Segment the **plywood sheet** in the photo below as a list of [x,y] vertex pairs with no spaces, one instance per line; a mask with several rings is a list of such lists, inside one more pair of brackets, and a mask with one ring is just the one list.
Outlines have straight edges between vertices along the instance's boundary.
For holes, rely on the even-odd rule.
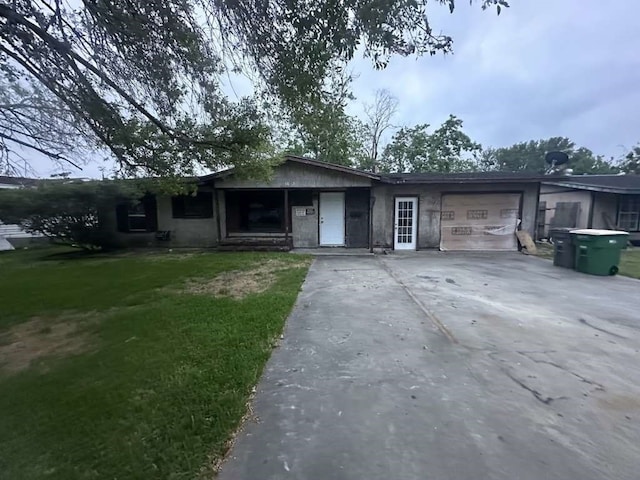
[[441,211],[441,250],[517,250],[517,240],[515,233],[519,221],[520,203],[520,194],[506,193],[502,194],[453,194],[443,195]]

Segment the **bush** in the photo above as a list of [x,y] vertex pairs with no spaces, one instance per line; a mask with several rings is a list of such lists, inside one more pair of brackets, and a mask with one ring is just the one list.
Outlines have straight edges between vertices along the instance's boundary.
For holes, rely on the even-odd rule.
[[0,221],[9,224],[19,224],[26,232],[43,234],[55,242],[72,245],[91,250],[108,250],[116,247],[114,233],[102,227],[98,212],[110,208],[114,208],[117,203],[133,203],[143,195],[139,183],[123,181],[85,181],[47,180],[33,188],[0,190]]

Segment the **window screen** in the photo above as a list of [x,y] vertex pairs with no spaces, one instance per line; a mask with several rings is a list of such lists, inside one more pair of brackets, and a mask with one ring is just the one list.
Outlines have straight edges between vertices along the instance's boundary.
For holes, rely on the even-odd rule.
[[116,212],[117,228],[119,232],[152,232],[157,230],[157,209],[155,197],[151,195],[146,195],[138,202],[134,204],[123,203],[116,206]]
[[620,196],[620,206],[618,214],[618,218],[617,227],[622,230],[629,231],[640,231],[640,196],[634,195]]
[[172,206],[173,218],[213,218],[213,201],[211,192],[198,192],[195,196],[187,195],[172,197]]

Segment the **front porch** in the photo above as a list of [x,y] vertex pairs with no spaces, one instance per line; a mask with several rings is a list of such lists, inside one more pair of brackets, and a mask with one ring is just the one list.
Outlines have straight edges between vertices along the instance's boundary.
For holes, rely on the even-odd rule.
[[370,249],[370,188],[355,187],[329,190],[304,188],[221,189],[217,193],[220,224],[220,247],[224,250],[274,250],[285,251],[295,248],[308,248],[331,247]]
[[279,233],[271,233],[267,234],[257,232],[252,234],[246,234],[238,233],[232,234],[221,240],[218,249],[220,251],[279,251],[286,252],[292,250],[292,243],[291,238]]

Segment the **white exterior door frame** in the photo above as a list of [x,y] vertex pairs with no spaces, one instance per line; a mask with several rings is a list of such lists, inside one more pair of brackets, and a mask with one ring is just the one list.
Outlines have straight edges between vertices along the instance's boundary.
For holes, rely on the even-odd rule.
[[320,246],[345,246],[345,192],[320,192],[319,217],[319,242]]
[[395,197],[394,220],[394,250],[416,250],[417,245],[418,223],[418,197]]

